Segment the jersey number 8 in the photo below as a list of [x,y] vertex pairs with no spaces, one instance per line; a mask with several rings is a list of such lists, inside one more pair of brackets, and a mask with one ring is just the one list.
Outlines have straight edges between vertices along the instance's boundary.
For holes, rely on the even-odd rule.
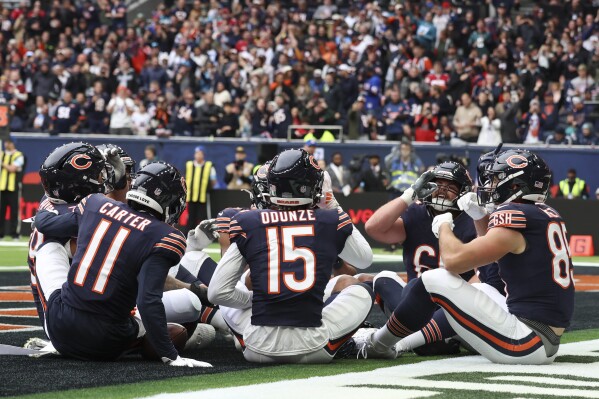
[[551,222],[547,228],[547,237],[548,245],[553,255],[552,262],[552,266],[553,280],[561,287],[565,289],[569,287],[573,280],[572,270],[570,270],[571,258],[569,246],[567,241],[565,225],[563,223]]

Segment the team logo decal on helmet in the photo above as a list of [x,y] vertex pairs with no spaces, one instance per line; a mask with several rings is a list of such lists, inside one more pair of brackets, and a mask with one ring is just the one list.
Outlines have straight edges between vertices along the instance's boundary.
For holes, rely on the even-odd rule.
[[[78,154],[80,155],[75,155],[70,161],[71,167],[72,165],[75,169],[82,170],[88,169],[92,164],[91,158],[88,155],[84,154]],[[85,161],[80,161],[80,160],[84,160]]]
[[88,195],[96,193],[106,193],[105,183],[107,178],[105,158],[99,150],[87,143],[75,142],[62,145],[54,149],[46,158],[40,167],[39,172],[41,182],[47,196],[53,201],[60,201],[68,203],[76,203]]
[[506,163],[513,168],[517,169],[521,169],[526,167],[527,165],[528,167],[528,161],[526,157],[518,154],[519,155],[512,155],[506,159]]
[[546,200],[551,183],[552,174],[548,166],[542,158],[527,150],[507,150],[497,156],[492,164],[487,167],[483,173],[484,186],[477,189],[480,205],[493,204],[498,205],[511,202],[515,200],[522,200],[534,202],[542,202]]

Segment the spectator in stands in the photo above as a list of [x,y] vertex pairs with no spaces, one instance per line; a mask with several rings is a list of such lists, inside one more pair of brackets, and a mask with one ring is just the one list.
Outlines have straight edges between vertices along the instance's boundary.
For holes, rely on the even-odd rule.
[[32,93],[34,97],[42,96],[43,97],[47,96],[51,92],[57,95],[61,92],[62,85],[58,78],[50,71],[49,60],[41,60],[39,69],[33,77],[32,84]]
[[331,178],[332,189],[334,193],[341,193],[346,196],[351,192],[352,183],[351,180],[351,174],[349,170],[343,163],[343,158],[341,152],[334,152],[331,157],[331,162],[326,169],[329,174]]
[[422,105],[420,113],[415,116],[414,121],[414,140],[420,142],[432,142],[436,141],[436,131],[439,126],[439,121],[438,108],[436,104],[431,105],[431,103],[427,101]]
[[523,116],[523,128],[524,144],[538,144],[543,138],[543,131],[545,124],[545,115],[541,112],[539,100],[535,99],[530,101],[529,107],[529,112]]
[[250,189],[252,172],[254,165],[246,160],[246,154],[245,150],[241,145],[235,148],[235,161],[228,164],[225,169],[225,175],[224,180],[227,185],[227,189],[232,190]]
[[481,120],[481,128],[477,142],[477,144],[482,145],[493,147],[497,146],[498,144],[502,142],[501,131],[501,120],[496,117],[496,113],[494,107],[490,106],[487,109],[486,114]]
[[50,131],[52,121],[49,115],[49,111],[48,106],[45,102],[42,96],[36,98],[36,104],[35,113],[30,113],[30,119],[27,123],[28,131],[40,133]]
[[195,107],[195,97],[192,90],[188,88],[183,91],[183,100],[174,106],[172,114],[173,116],[173,131],[174,135],[183,136],[195,136],[195,123],[197,116],[197,111]]
[[96,81],[93,85],[91,96],[88,97],[85,107],[85,111],[87,124],[87,130],[91,133],[101,133],[105,134],[108,133],[110,120],[108,111],[107,113],[107,106],[110,100],[110,98],[104,89],[104,84],[100,81]]
[[597,188],[595,192],[595,199],[598,200],[599,200],[599,188]]
[[66,91],[63,97],[63,100],[59,102],[55,115],[52,121],[51,134],[56,135],[62,133],[75,133],[79,131],[80,123],[84,117],[84,111],[75,103],[73,101],[72,95],[70,91]]
[[390,94],[390,101],[383,106],[382,114],[385,124],[385,133],[388,140],[400,141],[403,137],[404,133],[404,124],[407,123],[410,115],[410,108],[408,104],[400,99],[400,91],[396,88],[392,88]]
[[589,145],[594,146],[599,144],[599,139],[595,133],[592,123],[586,122],[582,128],[582,134],[578,137],[577,144],[582,145]]
[[545,141],[546,144],[553,145],[572,145],[573,143],[572,137],[566,134],[566,130],[563,126],[559,126],[555,129],[553,134],[549,135]]
[[219,126],[216,132],[217,137],[236,137],[237,133],[239,129],[239,115],[233,112],[233,105],[229,102],[223,103],[223,115],[219,121]]
[[482,114],[480,108],[472,101],[471,96],[467,93],[463,93],[460,98],[462,103],[457,108],[453,120],[453,124],[460,139],[469,142],[477,142]]
[[351,140],[367,139],[366,131],[367,127],[365,123],[364,123],[367,116],[364,111],[365,107],[365,97],[360,95],[356,101],[352,106],[348,113],[347,124],[347,137]]
[[198,109],[198,116],[199,130],[198,135],[204,137],[216,135],[216,131],[218,128],[218,123],[223,114],[223,109],[214,103],[214,95],[212,91],[209,91],[205,93],[203,98],[204,102]]
[[107,106],[106,110],[110,115],[110,134],[121,135],[132,135],[133,133],[131,127],[131,116],[135,109],[134,101],[129,97],[129,93],[127,88],[123,86],[119,86],[117,90],[117,95],[110,100]]
[[561,197],[569,199],[589,199],[589,189],[585,181],[577,177],[576,170],[574,169],[569,169],[567,174],[567,178],[559,182],[559,189],[557,193],[556,197]]
[[151,116],[147,110],[143,102],[139,101],[136,105],[135,110],[131,117],[131,123],[133,134],[137,136],[147,136],[150,130]]

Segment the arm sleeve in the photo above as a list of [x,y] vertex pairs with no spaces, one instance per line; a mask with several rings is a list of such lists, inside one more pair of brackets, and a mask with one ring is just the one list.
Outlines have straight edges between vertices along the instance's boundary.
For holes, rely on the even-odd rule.
[[508,204],[493,212],[490,216],[488,224],[488,230],[498,227],[502,227],[512,229],[519,231],[525,230],[527,227],[527,219],[524,212],[512,204]]
[[354,227],[350,236],[348,236],[345,242],[345,245],[342,251],[339,255],[339,257],[355,267],[362,269],[366,268],[372,264],[373,256],[372,250],[370,246],[358,229]]
[[212,303],[229,307],[241,309],[245,309],[251,307],[252,298],[252,294],[246,291],[241,290],[236,287],[237,282],[242,274],[246,263],[236,244],[233,242],[217,266],[208,288],[208,299]]
[[157,354],[161,357],[166,357],[173,360],[177,359],[178,353],[168,335],[167,324],[164,306],[162,300],[163,290],[167,274],[172,264],[168,258],[160,256],[150,256],[144,262],[138,275],[138,289],[137,306],[146,330],[147,339],[149,339]]
[[51,211],[39,211],[35,218],[35,226],[39,232],[49,237],[76,237],[78,233],[78,222],[79,214],[76,212],[71,212],[61,215],[57,215]]

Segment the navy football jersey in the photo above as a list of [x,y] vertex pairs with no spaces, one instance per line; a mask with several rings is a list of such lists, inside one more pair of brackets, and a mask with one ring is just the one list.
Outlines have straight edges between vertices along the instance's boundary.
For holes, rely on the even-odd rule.
[[[62,244],[66,244],[66,239],[59,239],[51,237],[46,237],[35,228],[30,235],[28,256],[27,261],[31,276],[31,285],[32,293],[39,317],[43,326],[44,322],[44,318],[45,304],[42,304],[42,298],[38,290],[36,271],[36,261],[35,257],[38,249],[46,242],[49,240],[57,241]],[[60,215],[73,211],[74,207],[78,204],[60,204],[51,202],[44,194],[40,201],[37,212],[44,210],[56,212]]]
[[[403,260],[407,273],[408,281],[420,277],[423,272],[427,270],[436,269],[440,266],[439,245],[438,239],[434,235],[432,231],[432,224],[433,218],[429,213],[425,205],[420,203],[410,205],[402,216],[404,224],[405,230],[407,232],[406,239],[403,243]],[[466,215],[462,213],[454,221],[455,226],[453,231],[457,238],[466,243],[472,241],[477,235],[473,221]],[[467,281],[474,275],[473,270],[460,275]]]
[[[136,304],[138,288],[138,274],[144,261],[150,256],[158,255],[169,260],[170,266],[177,265],[186,250],[186,239],[180,231],[144,213],[136,211],[124,204],[108,198],[100,194],[95,194],[84,198],[74,211],[79,217],[79,229],[77,250],[74,256],[67,283],[63,285],[62,294],[63,301],[69,306],[111,319],[122,319],[128,317]],[[105,256],[95,256],[99,253]]]
[[229,233],[229,227],[231,218],[244,209],[236,206],[235,208],[229,207],[231,208],[226,208],[221,211],[217,214],[216,223],[218,233]]
[[499,207],[490,215],[489,229],[501,227],[516,230],[524,236],[527,246],[522,254],[507,254],[498,261],[500,274],[506,285],[507,303],[510,313],[556,327],[566,327],[570,324],[574,303],[574,285],[573,268],[568,245],[568,239],[565,224],[558,212],[544,204],[533,204],[511,203]]
[[253,287],[252,318],[252,325],[307,327],[316,327],[321,326],[324,290],[330,278],[331,268],[338,255],[343,250],[347,238],[352,234],[353,225],[348,215],[341,210],[314,209],[289,211],[261,210],[241,211],[231,219],[230,235],[232,243],[236,243],[240,252],[250,266],[250,274]]

